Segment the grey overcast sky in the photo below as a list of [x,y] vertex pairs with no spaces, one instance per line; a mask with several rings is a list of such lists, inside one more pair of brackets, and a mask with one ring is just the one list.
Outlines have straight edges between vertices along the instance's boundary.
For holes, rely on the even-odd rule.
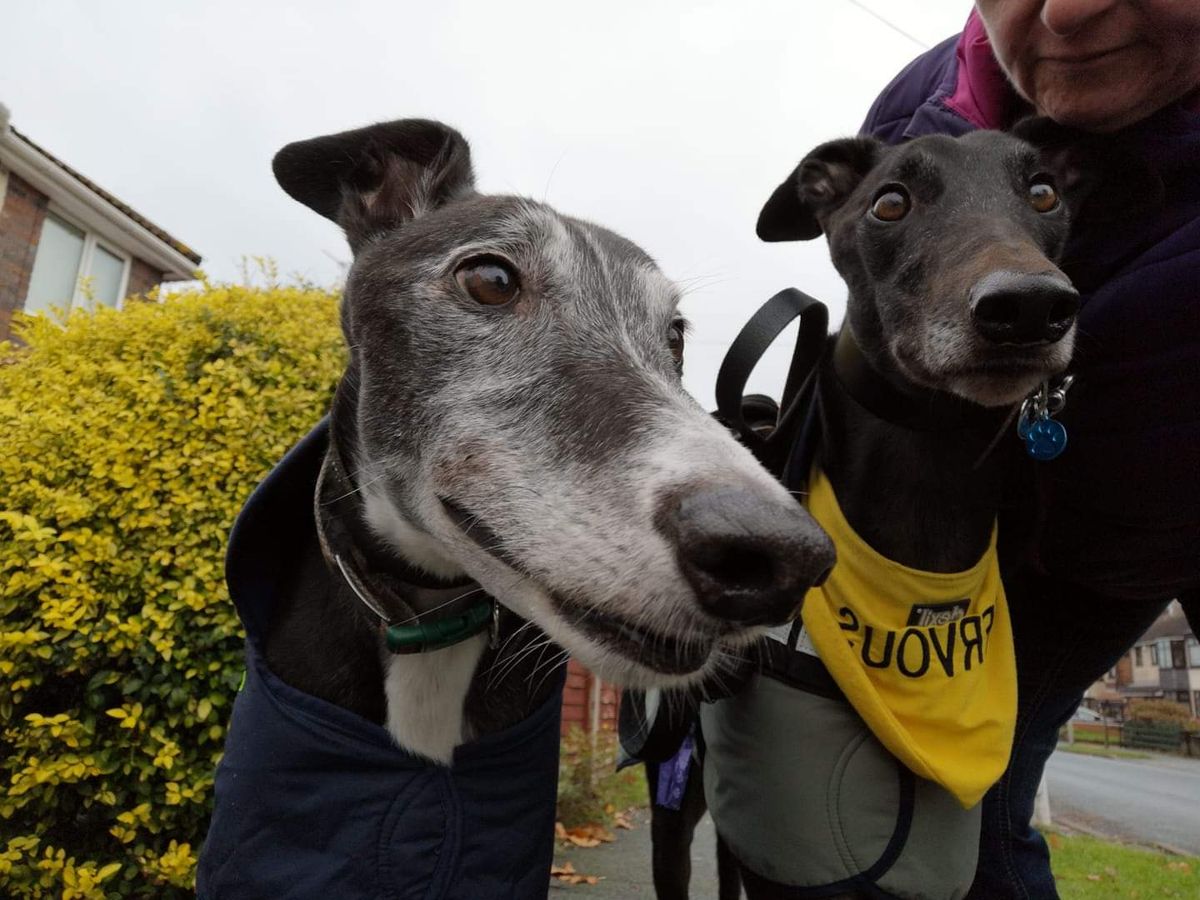
[[[693,323],[684,382],[703,404],[711,405],[715,375],[725,348],[759,302],[791,284],[826,300],[840,321],[846,291],[828,261],[824,242],[765,245],[753,233],[759,207],[805,152],[824,140],[855,132],[875,95],[913,56],[959,30],[971,7],[970,0],[748,0],[725,2],[607,0],[602,3],[460,0],[418,3],[112,0],[26,0],[7,5],[1,20],[0,101],[10,107],[13,125],[203,254],[205,271],[219,279],[237,279],[242,255],[273,256],[282,272],[333,283],[349,253],[337,228],[286,197],[273,182],[268,160],[285,142],[397,117],[422,116],[452,123],[470,140],[480,189],[543,197],[562,211],[606,225],[642,244],[669,275],[690,287],[684,310]],[[778,347],[755,374],[750,386],[778,395],[789,353]]]

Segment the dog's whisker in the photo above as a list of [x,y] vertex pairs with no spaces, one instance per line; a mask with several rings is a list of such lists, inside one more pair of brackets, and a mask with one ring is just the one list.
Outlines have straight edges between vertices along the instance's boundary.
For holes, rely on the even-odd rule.
[[542,686],[548,678],[552,676],[559,668],[562,664],[566,662],[570,656],[570,651],[563,649],[551,659],[551,665],[549,665],[536,686],[533,687],[531,694],[534,698],[538,696]]
[[532,669],[526,679],[526,684],[531,686],[533,678],[539,670],[546,651],[550,646],[553,646],[553,641],[547,640],[543,646]]
[[483,588],[477,586],[467,591],[426,610],[422,610],[409,617],[397,621],[392,624],[400,625],[407,624],[419,620],[423,617],[431,615],[443,609],[471,596],[484,592]]
[[493,672],[499,665],[507,659],[504,655],[510,644],[520,635],[527,630],[535,626],[535,623],[531,620],[527,620],[519,626],[508,636],[497,650],[494,658],[491,664],[484,670],[480,674],[481,677],[486,676]]
[[[546,648],[544,647],[538,656],[538,660],[534,666],[529,672],[529,676],[526,679],[526,684],[532,688],[534,678],[545,664],[542,660],[542,656],[546,655]],[[552,663],[562,652],[562,648],[559,648],[558,652],[551,654],[550,659]],[[547,646],[553,646],[553,644],[547,644]],[[534,695],[537,691],[532,691]]]
[[496,673],[485,689],[490,690],[492,686],[505,678],[515,670],[520,663],[539,650],[544,652],[545,648],[553,644],[552,638],[544,637],[517,651],[513,656],[506,667],[501,671]]
[[489,690],[492,686],[505,678],[530,654],[552,642],[550,637],[543,635],[536,635],[530,643],[515,650],[511,657],[504,661],[491,676],[484,690]]
[[348,498],[356,494],[361,492],[384,477],[386,475],[380,475],[365,482],[338,496],[334,497],[327,501],[323,501],[324,505],[328,505]]

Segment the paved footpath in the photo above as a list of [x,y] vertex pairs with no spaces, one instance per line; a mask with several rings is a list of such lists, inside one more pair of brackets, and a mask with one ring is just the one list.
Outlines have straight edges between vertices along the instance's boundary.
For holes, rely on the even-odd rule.
[[1143,844],[1164,844],[1191,854],[1200,855],[1200,760],[1160,755],[1144,760],[1111,759],[1060,751],[1051,756],[1046,770],[1052,819],[1075,820],[1108,836]]
[[[639,810],[632,816],[633,830],[616,830],[616,841],[589,849],[556,847],[555,863],[560,865],[568,859],[579,873],[604,877],[597,885],[564,885],[552,879],[550,896],[564,899],[570,895],[586,900],[624,900],[628,898],[654,898],[651,870],[649,824],[649,810]],[[706,900],[717,897],[715,853],[716,839],[711,818],[707,814],[697,828],[692,847],[693,870],[690,894],[697,900]]]
[[[1200,856],[1200,761],[1159,755],[1147,760],[1116,760],[1057,751],[1047,766],[1052,816],[1067,823],[1074,822],[1114,838],[1147,845],[1164,844]],[[556,846],[555,863],[571,862],[578,873],[603,877],[597,885],[567,885],[551,880],[551,896],[564,899],[572,895],[583,900],[625,900],[629,898],[654,899],[651,872],[648,810],[639,810],[632,815],[633,830],[617,830],[615,842],[590,849]],[[715,833],[711,818],[706,815],[697,829],[692,848],[693,869],[691,895],[698,900],[716,898]]]

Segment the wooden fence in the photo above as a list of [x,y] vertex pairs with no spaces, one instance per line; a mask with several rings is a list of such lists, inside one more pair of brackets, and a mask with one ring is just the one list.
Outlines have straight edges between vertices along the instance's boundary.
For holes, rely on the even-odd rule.
[[1176,723],[1131,720],[1124,723],[1122,727],[1121,740],[1122,746],[1140,749],[1155,750],[1160,752],[1177,753],[1182,750],[1184,732],[1181,726]]
[[1178,723],[1132,720],[1117,724],[1071,722],[1060,731],[1060,739],[1069,742],[1078,742],[1170,753],[1200,758],[1200,734],[1186,731]]

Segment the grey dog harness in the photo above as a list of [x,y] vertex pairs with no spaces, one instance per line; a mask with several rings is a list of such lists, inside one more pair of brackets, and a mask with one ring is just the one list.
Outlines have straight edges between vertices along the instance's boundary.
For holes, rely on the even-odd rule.
[[[749,896],[796,899],[846,895],[931,900],[959,900],[970,888],[977,862],[981,807],[964,810],[947,789],[913,774],[882,746],[842,693],[797,622],[774,630],[762,646],[759,669],[734,696],[700,704],[706,801],[719,833],[738,859]],[[823,305],[795,290],[776,295],[758,312],[732,346],[718,378],[718,415],[790,489],[804,488],[820,438],[820,389],[826,318]],[[742,389],[754,363],[787,323],[800,316],[800,335],[780,410],[767,427],[752,427]],[[878,394],[886,387],[865,379],[855,348],[840,345],[833,351],[838,375],[889,411],[957,426],[976,417],[969,408],[913,409]]]

